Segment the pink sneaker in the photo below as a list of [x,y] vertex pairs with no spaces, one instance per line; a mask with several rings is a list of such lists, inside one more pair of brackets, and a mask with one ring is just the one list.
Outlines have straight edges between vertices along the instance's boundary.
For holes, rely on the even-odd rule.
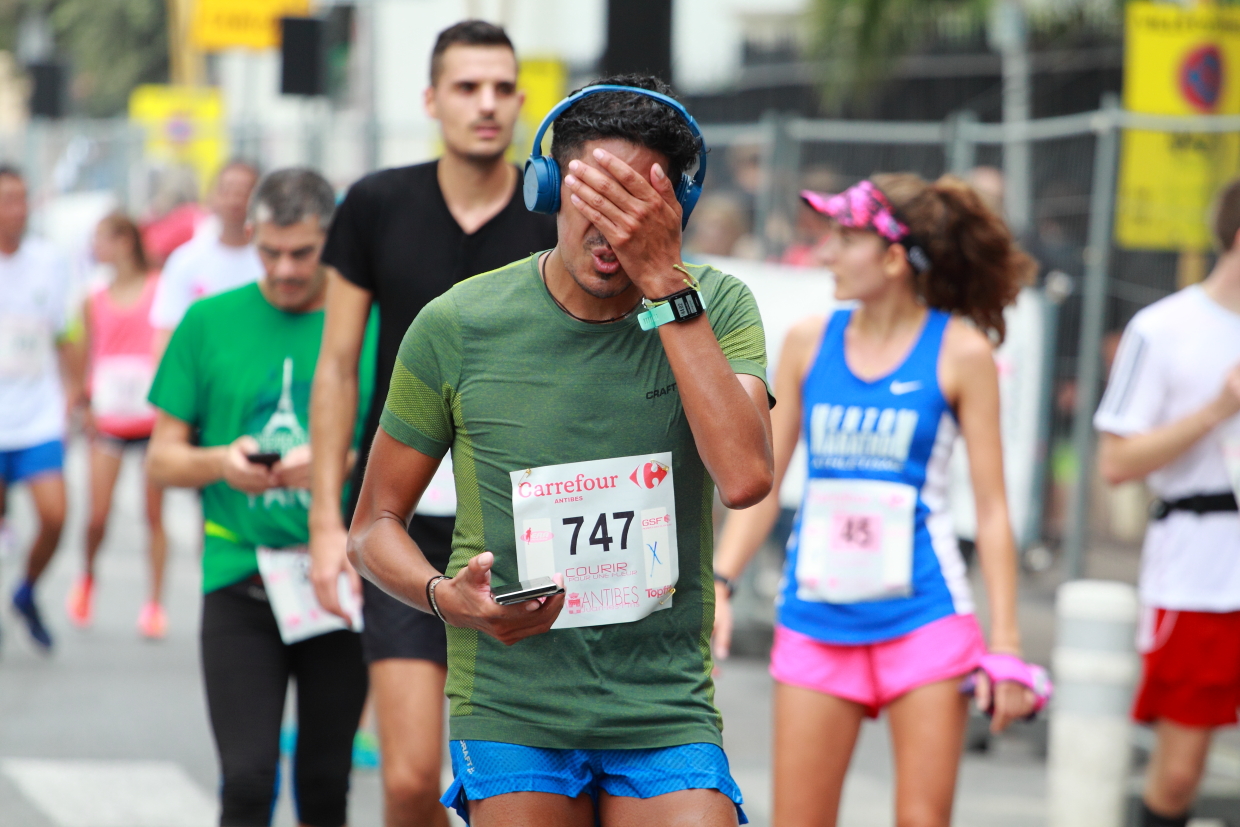
[[66,610],[69,618],[76,627],[83,629],[89,627],[93,620],[93,596],[94,582],[91,576],[83,574],[74,583],[67,597],[66,604]]
[[167,618],[164,608],[158,603],[152,601],[146,603],[141,610],[138,622],[138,627],[142,636],[151,640],[160,640],[165,637],[167,630]]

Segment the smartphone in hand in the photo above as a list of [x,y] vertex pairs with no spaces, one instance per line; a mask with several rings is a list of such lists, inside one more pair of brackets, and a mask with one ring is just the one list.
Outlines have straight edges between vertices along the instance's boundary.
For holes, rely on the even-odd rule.
[[269,468],[273,467],[275,463],[281,459],[281,455],[277,452],[267,452],[261,453],[247,454],[246,457],[249,462],[256,464],[262,464]]
[[550,577],[542,577],[529,580],[524,580],[512,585],[492,587],[491,594],[494,600],[501,605],[510,605],[563,593],[565,589]]

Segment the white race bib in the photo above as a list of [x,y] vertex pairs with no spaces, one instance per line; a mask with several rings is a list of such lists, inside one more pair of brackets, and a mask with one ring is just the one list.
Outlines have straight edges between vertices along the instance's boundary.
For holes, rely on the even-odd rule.
[[796,575],[799,599],[818,602],[848,603],[904,597],[911,594],[913,535],[917,492],[912,486],[891,482],[866,480],[810,479],[807,483],[797,550]]
[[540,467],[511,473],[514,521],[519,577],[524,580],[561,573],[564,579],[567,603],[552,628],[559,629],[632,622],[671,606],[678,574],[672,453],[652,454]]
[[37,379],[45,374],[51,362],[52,333],[47,320],[36,317],[16,315],[2,315],[0,319],[0,379]]
[[1224,437],[1224,458],[1232,489],[1238,501],[1240,501],[1240,435]]
[[101,357],[93,367],[91,407],[96,416],[138,418],[152,415],[153,409],[146,400],[154,374],[154,363],[152,357],[145,355],[112,355]]
[[416,507],[415,513],[426,516],[448,517],[456,514],[457,502],[451,454],[449,451],[444,457]]
[[257,551],[259,569],[272,611],[276,619],[283,643],[290,644],[334,631],[351,628],[358,632],[362,629],[361,607],[349,584],[347,576],[342,572],[338,584],[339,598],[342,606],[352,619],[351,625],[320,607],[310,577],[310,556],[305,548],[274,549],[259,547]]

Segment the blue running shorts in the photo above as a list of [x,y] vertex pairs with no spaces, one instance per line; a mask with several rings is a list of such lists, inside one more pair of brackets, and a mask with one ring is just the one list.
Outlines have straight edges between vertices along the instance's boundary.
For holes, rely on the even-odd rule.
[[60,440],[54,440],[27,448],[11,450],[0,450],[0,479],[6,484],[14,484],[48,472],[60,472],[63,467],[64,456],[63,445]]
[[454,740],[449,743],[454,780],[440,802],[456,811],[468,823],[467,802],[515,792],[545,792],[576,798],[587,791],[596,802],[600,790],[617,797],[647,798],[688,789],[715,789],[727,796],[736,806],[739,825],[749,823],[741,807],[742,795],[731,775],[727,758],[721,747],[705,742],[655,749],[548,749],[481,740]]

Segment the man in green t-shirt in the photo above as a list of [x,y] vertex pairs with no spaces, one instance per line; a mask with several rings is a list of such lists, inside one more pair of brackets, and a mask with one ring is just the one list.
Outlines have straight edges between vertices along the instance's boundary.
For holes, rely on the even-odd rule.
[[265,273],[263,280],[192,304],[170,339],[148,396],[158,412],[148,456],[149,477],[162,485],[201,488],[204,519],[202,659],[209,713],[221,764],[221,824],[267,825],[272,811],[280,756],[280,730],[289,678],[296,678],[299,725],[293,784],[300,824],[344,825],[353,738],[368,688],[359,635],[319,606],[308,578],[308,518],[310,475],[309,396],[322,333],[326,275],[319,260],[334,207],[334,191],[318,173],[303,168],[273,171],[255,188],[250,207],[250,224]]
[[[404,336],[350,534],[350,557],[361,572],[403,601],[439,616],[448,624],[451,748],[456,780],[443,799],[475,824],[638,824],[737,824],[741,799],[721,748],[721,720],[713,703],[710,646],[714,602],[711,513],[715,486],[728,507],[747,507],[767,496],[773,479],[764,339],[756,303],[744,284],[707,266],[685,266],[680,259],[682,220],[695,185],[684,173],[705,158],[697,127],[655,77],[625,76],[609,80],[630,90],[592,90],[571,99],[556,121],[550,166],[564,176],[533,199],[543,211],[558,211],[557,247],[463,282],[425,307]],[[448,577],[438,576],[403,527],[446,451],[452,450],[458,506]],[[539,579],[559,581],[566,593],[510,605],[498,604],[491,591]],[[539,178],[527,171],[527,205]]]

